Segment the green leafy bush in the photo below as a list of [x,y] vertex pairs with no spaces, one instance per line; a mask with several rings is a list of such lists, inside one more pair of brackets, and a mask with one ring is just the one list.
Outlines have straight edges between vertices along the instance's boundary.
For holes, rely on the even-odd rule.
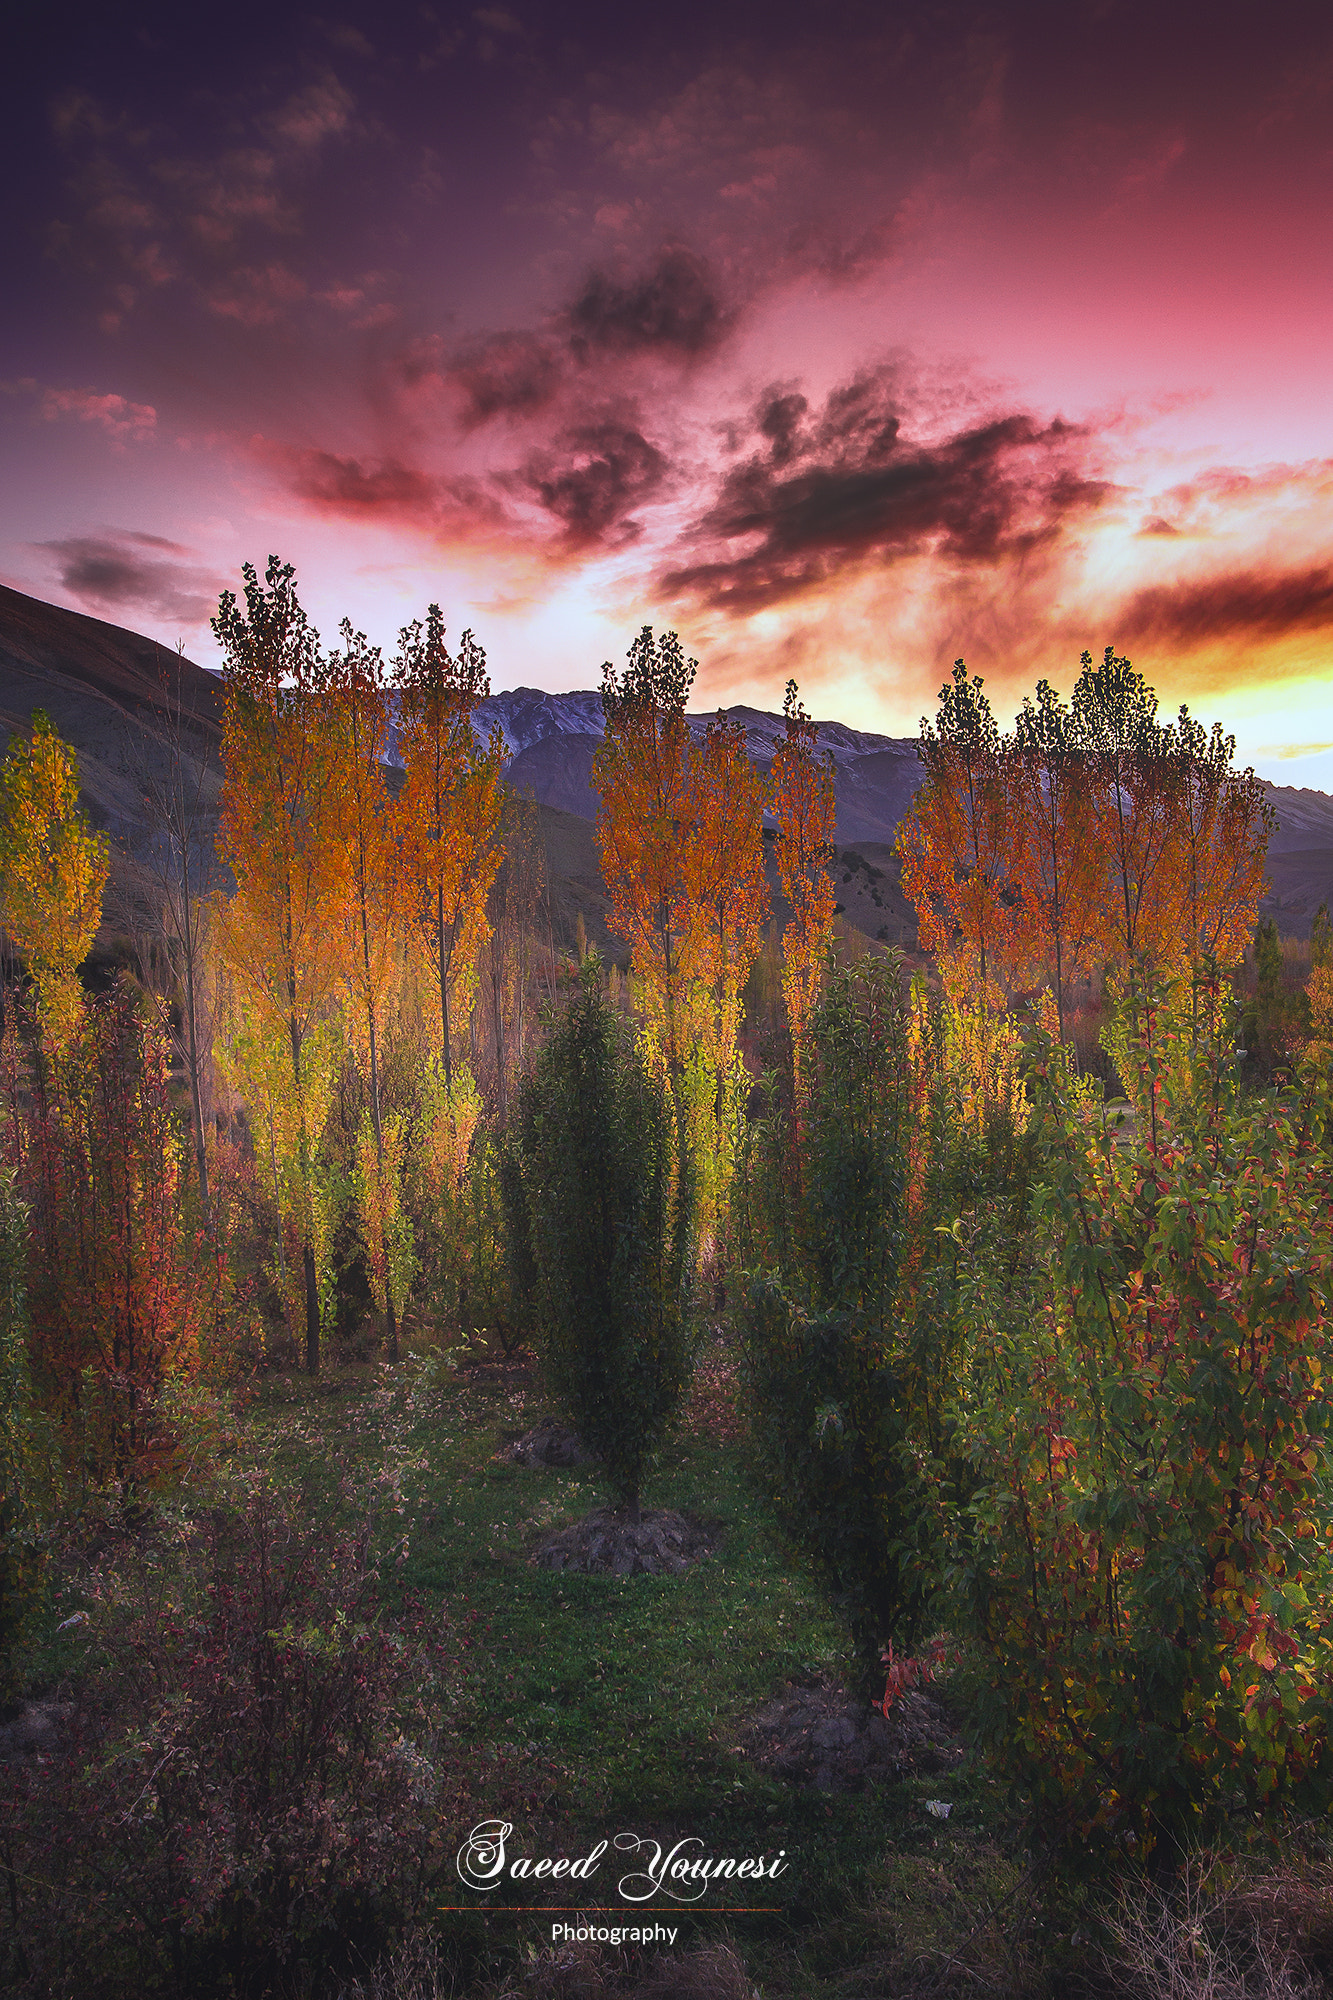
[[1151,1108],[1135,1134],[1109,1129],[1102,1110],[1073,1084],[1064,1051],[1040,1044],[1031,1083],[1038,1109],[1037,1255],[1026,1280],[1000,1299],[976,1287],[972,1363],[959,1393],[958,1428],[969,1436],[976,1488],[955,1537],[957,1600],[986,1660],[976,1715],[981,1737],[1025,1792],[1044,1831],[1083,1844],[1105,1834],[1169,1869],[1186,1845],[1281,1799],[1323,1812],[1333,1795],[1328,1735],[1333,1644],[1328,1383],[1333,1366],[1328,1290],[1333,1258],[1328,1080],[1311,1077],[1300,1095],[1237,1106],[1231,1042],[1218,1009],[1201,1019],[1160,991],[1139,997],[1139,1026],[1125,1041],[1138,1066],[1135,1095]]
[[929,1597],[936,1503],[923,1447],[921,1357],[915,1350],[913,1320],[901,1309],[912,1222],[910,1207],[915,1095],[899,960],[882,955],[830,972],[812,1023],[805,1074],[808,1095],[799,1115],[770,1099],[770,1116],[752,1126],[735,1204],[732,1255],[742,1270],[737,1311],[750,1376],[752,1434],[761,1477],[791,1534],[810,1556],[851,1628],[865,1691],[873,1687],[881,1644],[909,1645],[921,1627]]
[[694,1178],[669,1084],[597,991],[596,960],[588,960],[593,971],[540,1054],[521,1096],[517,1124],[503,1176],[511,1272],[528,1292],[545,1373],[586,1444],[599,1458],[618,1504],[637,1520],[641,1478],[688,1381],[691,1360],[695,1209]]

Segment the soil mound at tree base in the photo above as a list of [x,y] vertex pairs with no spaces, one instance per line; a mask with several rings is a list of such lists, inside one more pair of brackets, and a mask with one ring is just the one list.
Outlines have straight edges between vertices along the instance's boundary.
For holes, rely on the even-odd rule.
[[31,1758],[46,1759],[61,1749],[74,1713],[72,1704],[52,1701],[29,1701],[6,1713],[0,1728],[0,1765],[21,1762]]
[[858,1701],[829,1679],[790,1688],[759,1712],[735,1748],[738,1754],[781,1777],[825,1791],[856,1792],[874,1784],[892,1782],[912,1774],[928,1774],[952,1770],[967,1753],[939,1704],[917,1689],[899,1696],[886,1718],[877,1708]]
[[595,1457],[583,1444],[576,1432],[552,1419],[545,1419],[533,1428],[509,1444],[501,1455],[510,1462],[528,1466],[565,1467],[592,1463]]
[[678,1574],[713,1550],[718,1536],[709,1526],[695,1518],[672,1510],[646,1510],[636,1524],[612,1510],[602,1509],[544,1539],[532,1557],[538,1566],[555,1570],[621,1576],[641,1574]]

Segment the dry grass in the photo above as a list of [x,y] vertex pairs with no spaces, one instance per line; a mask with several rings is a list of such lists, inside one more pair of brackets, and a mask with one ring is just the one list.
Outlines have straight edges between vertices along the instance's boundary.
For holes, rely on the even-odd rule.
[[1328,1892],[1293,1876],[1267,1878],[1240,1888],[1226,1881],[1216,1863],[1205,1857],[1190,1863],[1173,1889],[1164,1892],[1142,1883],[1125,1886],[1107,1923],[1113,1942],[1105,1966],[1114,1991],[1135,2000],[1319,2000],[1329,1989],[1304,1961],[1300,1943],[1310,1935],[1310,1919],[1317,1913],[1328,1924]]

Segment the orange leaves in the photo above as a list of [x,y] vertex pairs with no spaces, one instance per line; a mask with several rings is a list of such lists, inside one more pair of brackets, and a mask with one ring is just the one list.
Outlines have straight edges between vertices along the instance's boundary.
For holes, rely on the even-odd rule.
[[684,706],[698,663],[686,660],[675,632],[657,641],[646,626],[632,645],[623,679],[608,662],[603,669],[604,738],[594,758],[593,777],[601,796],[597,829],[604,878],[610,899],[609,926],[630,944],[634,971],[642,982],[645,1007],[671,1065],[679,1065],[691,1038],[685,1015],[698,947],[698,911],[689,887],[687,855],[694,821],[691,747]]
[[402,630],[394,666],[399,698],[399,745],[407,773],[399,803],[406,877],[413,885],[409,916],[423,966],[438,995],[440,1050],[446,1080],[452,1080],[454,1043],[467,1024],[475,997],[478,959],[490,933],[486,917],[487,897],[503,857],[500,830],[504,749],[500,738],[479,749],[470,721],[475,706],[489,691],[484,652],[469,632],[464,632],[456,657],[448,653],[440,608],[431,604],[424,627],[419,620]]
[[225,592],[213,628],[224,650],[223,786],[220,799],[219,852],[231,867],[236,886],[231,900],[219,902],[217,932],[223,963],[254,1014],[259,1038],[278,1036],[286,1097],[296,1119],[292,1169],[306,1322],[307,1367],[317,1373],[322,1315],[318,1246],[332,1232],[320,1226],[316,1157],[324,1119],[308,1074],[307,1046],[332,1006],[342,969],[338,939],[346,866],[342,824],[347,777],[328,664],[296,596],[293,569],[271,557],[262,586],[252,565],[243,566],[245,611]]
[[387,785],[384,765],[389,749],[389,710],[381,654],[345,621],[342,626],[343,650],[330,656],[326,702],[328,724],[335,737],[340,768],[338,848],[343,870],[337,897],[337,929],[342,951],[342,977],[352,998],[349,1024],[358,1061],[372,1080],[372,1096],[376,1097],[377,1044],[385,1004],[399,969],[396,952],[404,890],[399,819]]
[[919,754],[927,777],[899,831],[898,850],[902,860],[904,890],[917,909],[921,944],[937,953],[952,951],[961,940],[974,956],[983,996],[991,982],[1008,976],[1014,941],[1013,900],[1005,896],[1018,861],[1018,832],[998,730],[980,678],[972,679],[963,661],[956,661],[951,682],[942,688],[936,726],[923,723]]
[[224,652],[223,786],[220,798],[219,851],[235,877],[236,893],[220,912],[220,939],[225,960],[263,1014],[287,1027],[298,1069],[300,1040],[319,1017],[337,981],[338,961],[330,942],[344,865],[340,835],[344,775],[318,640],[295,596],[294,571],[271,558],[263,586],[251,565],[244,566],[246,611],[226,592],[213,625]]
[[765,786],[746,750],[744,726],[717,715],[691,758],[691,836],[685,852],[684,887],[695,931],[694,954],[698,977],[713,997],[713,1053],[718,1068],[725,1069],[735,1057],[739,1035],[741,991],[758,950],[769,901],[761,844]]
[[742,988],[758,948],[768,899],[762,852],[763,783],[745,749],[745,730],[719,714],[696,745],[686,720],[685,704],[698,662],[686,661],[675,633],[665,633],[659,642],[646,626],[632,646],[623,678],[608,664],[604,669],[603,702],[606,732],[594,762],[594,780],[602,794],[597,826],[612,929],[629,943],[647,1017],[670,1064],[679,1065],[692,1045],[703,1049],[716,1070],[726,1070],[736,1055]]
[[1272,815],[1258,779],[1231,769],[1235,739],[1204,730],[1183,707],[1174,725],[1156,721],[1156,696],[1130,664],[1109,649],[1096,668],[1087,653],[1068,709],[1045,681],[1026,703],[1010,736],[1001,738],[979,680],[957,661],[934,726],[923,723],[919,753],[927,777],[898,835],[905,891],[916,907],[922,947],[970,961],[983,991],[1050,982],[1063,1034],[1067,989],[1098,962],[1117,968],[1167,968],[1211,958],[1236,961],[1255,918]]
[[832,934],[836,898],[827,869],[836,809],[831,761],[816,754],[817,728],[797,698],[796,682],[789,680],[784,703],[785,733],[775,748],[772,766],[772,807],[777,826],[776,856],[780,882],[793,914],[783,933],[784,965],[783,983],[797,1068]]

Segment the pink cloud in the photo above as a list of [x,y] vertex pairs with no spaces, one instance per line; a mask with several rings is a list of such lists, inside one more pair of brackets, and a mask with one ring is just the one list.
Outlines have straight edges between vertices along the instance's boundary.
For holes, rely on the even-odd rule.
[[143,442],[151,440],[156,434],[157,412],[152,405],[135,403],[116,393],[99,394],[91,390],[48,388],[42,392],[39,404],[40,415],[49,422],[66,417],[97,425],[118,442]]

